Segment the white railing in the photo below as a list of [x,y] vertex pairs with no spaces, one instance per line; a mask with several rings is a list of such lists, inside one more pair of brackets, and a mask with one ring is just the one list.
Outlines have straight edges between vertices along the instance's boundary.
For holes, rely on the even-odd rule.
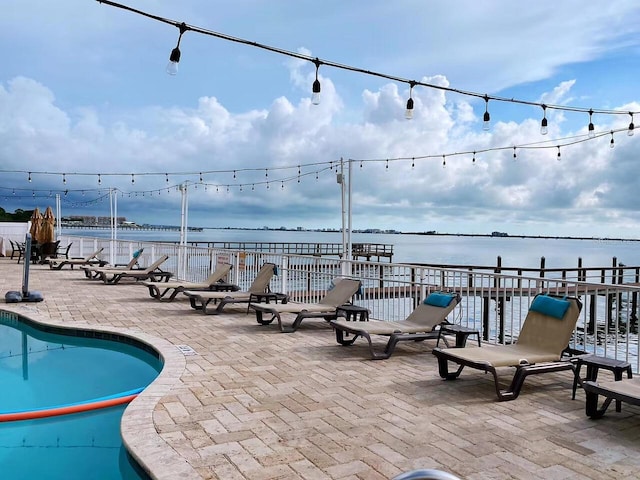
[[172,243],[155,243],[80,237],[63,237],[62,244],[73,242],[71,255],[84,256],[101,247],[105,247],[105,259],[113,255],[120,264],[128,263],[136,249],[144,249],[139,262],[143,268],[162,255],[169,255],[169,260],[161,267],[174,273],[179,280],[203,281],[220,262],[232,264],[229,281],[246,290],[264,262],[277,264],[278,271],[269,285],[272,291],[287,293],[293,301],[316,302],[325,295],[336,277],[346,276],[362,280],[363,289],[354,299],[354,303],[369,308],[372,318],[394,321],[406,318],[416,305],[432,291],[457,291],[463,298],[450,321],[477,329],[486,343],[510,343],[516,339],[533,297],[540,292],[580,298],[583,307],[570,347],[576,350],[594,353],[631,362],[635,371],[640,371],[640,358],[638,354],[638,323],[637,316],[640,287],[624,284],[636,280],[637,273],[616,270],[589,275],[579,271],[572,279],[568,274],[535,276],[530,272],[495,273],[491,271],[375,262],[345,261],[336,258],[229,250],[192,246],[182,246]]

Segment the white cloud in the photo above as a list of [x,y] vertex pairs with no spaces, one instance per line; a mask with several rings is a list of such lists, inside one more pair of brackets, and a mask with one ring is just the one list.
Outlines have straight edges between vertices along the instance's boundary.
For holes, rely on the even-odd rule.
[[[0,187],[48,190],[70,189],[69,199],[98,188],[97,174],[121,173],[125,175],[101,177],[102,187],[115,186],[128,193],[119,204],[120,212],[136,221],[179,223],[179,195],[170,187],[185,180],[206,182],[190,193],[190,219],[193,224],[261,226],[267,224],[313,227],[340,225],[340,189],[334,179],[339,159],[381,159],[353,165],[354,229],[366,227],[471,232],[516,229],[510,233],[577,233],[591,230],[596,219],[614,234],[639,235],[634,195],[640,178],[634,155],[636,138],[616,133],[616,149],[608,148],[610,137],[561,148],[562,158],[558,163],[555,139],[586,131],[586,118],[575,119],[570,113],[548,111],[549,135],[539,135],[541,111],[491,102],[492,131],[481,131],[483,100],[418,86],[412,92],[415,104],[413,121],[403,118],[409,85],[321,66],[319,73],[322,89],[320,106],[312,106],[309,98],[315,65],[299,60],[286,61],[247,50],[221,49],[220,42],[190,34],[183,45],[185,64],[175,79],[161,73],[176,33],[146,20],[97,5],[76,7],[87,14],[87,24],[65,24],[67,31],[36,19],[31,24],[53,35],[40,65],[34,33],[15,32],[35,66],[27,68],[15,59],[11,68],[22,73],[0,78],[0,157],[3,170],[20,170],[19,174],[3,174]],[[492,91],[505,87],[525,90],[527,99],[564,106],[581,99],[585,76],[578,70],[529,90],[519,84],[547,78],[559,69],[617,51],[630,42],[639,8],[632,2],[615,2],[615,10],[570,2],[554,5],[554,15],[547,14],[552,3],[539,2],[524,9],[509,2],[495,2],[488,6],[466,1],[456,10],[444,4],[404,1],[399,3],[373,2],[365,12],[345,4],[339,13],[324,9],[316,20],[333,28],[301,27],[294,17],[286,19],[292,30],[272,39],[295,45],[296,51],[383,70],[434,85]],[[207,25],[213,22],[207,3],[195,2],[191,6],[192,22]],[[627,127],[629,116],[597,117],[598,131]],[[180,14],[182,9],[166,2],[140,2],[138,7]],[[56,46],[74,44],[87,56],[64,50],[55,58]],[[620,109],[640,111],[638,98],[627,98]],[[276,35],[279,18],[265,27],[265,35]],[[361,20],[349,30],[340,29],[348,18]],[[53,175],[36,174],[28,184],[25,172],[57,172]],[[77,206],[74,210],[106,209],[106,205]],[[233,24],[234,13],[226,10],[219,15]],[[615,81],[605,74],[590,83]],[[512,145],[550,148],[518,148],[514,159]],[[66,186],[61,181],[61,172],[68,173]],[[72,54],[79,64],[71,66]]]

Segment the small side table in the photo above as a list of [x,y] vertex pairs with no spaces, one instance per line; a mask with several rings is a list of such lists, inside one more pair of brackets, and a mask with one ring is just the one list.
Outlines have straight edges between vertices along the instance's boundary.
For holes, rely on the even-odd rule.
[[348,304],[340,306],[336,308],[336,316],[343,316],[348,321],[369,321],[369,310],[364,307]]
[[[608,358],[595,355],[588,355],[579,357],[575,361],[575,368],[572,395],[572,399],[575,399],[576,390],[579,383],[581,386],[583,381],[596,381],[598,375],[599,369],[604,369],[613,372],[615,381],[621,380],[624,372],[626,372],[628,378],[632,378],[632,371],[631,364],[625,361]],[[580,375],[580,371],[583,364],[587,366],[586,377],[581,379]],[[616,399],[616,411],[621,412],[621,402]]]
[[476,335],[479,348],[481,346],[480,339],[480,332],[476,329],[453,324],[444,324],[439,327],[436,345],[438,348],[441,337],[446,343],[445,334],[455,334],[456,340],[455,347],[458,348],[465,347],[467,339],[470,335]]
[[272,301],[275,303],[287,303],[289,298],[287,294],[282,293],[268,292],[262,293],[250,293],[249,303],[255,302],[256,303],[271,303]]

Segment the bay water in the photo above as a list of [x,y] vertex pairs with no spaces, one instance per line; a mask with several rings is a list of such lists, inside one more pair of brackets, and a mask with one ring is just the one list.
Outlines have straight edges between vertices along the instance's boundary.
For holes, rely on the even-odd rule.
[[[617,262],[630,266],[640,266],[640,241],[627,240],[520,237],[500,237],[482,236],[352,233],[352,243],[393,244],[393,263],[418,263],[479,266],[495,266],[500,255],[503,267],[538,268],[544,256],[546,268],[570,268],[578,266],[578,259],[582,258],[582,267],[612,267],[614,257]],[[342,232],[229,229],[206,229],[187,233],[187,242],[263,242],[286,243],[342,243]],[[119,229],[116,237],[121,240],[179,242],[180,233],[174,230],[153,230]],[[107,238],[112,234],[108,229],[63,229],[62,234]],[[390,261],[383,258],[382,262]]]

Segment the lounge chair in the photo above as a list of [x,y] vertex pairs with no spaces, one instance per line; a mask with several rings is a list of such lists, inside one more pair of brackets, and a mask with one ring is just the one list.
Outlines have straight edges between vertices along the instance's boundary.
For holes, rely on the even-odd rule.
[[101,269],[99,268],[95,270],[97,276],[106,284],[117,284],[123,279],[132,279],[138,281],[142,280],[161,281],[168,281],[174,274],[160,269],[160,265],[167,261],[169,257],[168,255],[163,255],[145,269],[132,269],[122,268],[124,269],[107,268]]
[[[189,297],[191,307],[206,314],[220,314],[226,305],[230,303],[249,303],[254,295],[264,294],[265,292],[269,292],[269,285],[272,278],[276,271],[276,265],[272,263],[264,263],[247,291],[240,290],[232,291],[208,291],[184,290],[183,293]],[[213,309],[208,309],[211,302],[218,306]]]
[[[352,345],[358,337],[363,337],[368,341],[371,358],[375,360],[389,358],[394,351],[396,344],[400,341],[420,341],[438,338],[439,334],[438,327],[444,323],[448,314],[453,311],[460,301],[460,296],[456,294],[434,292],[427,296],[413,311],[406,319],[396,322],[376,320],[362,321],[349,321],[339,318],[330,322],[335,330],[337,342],[342,345]],[[371,335],[389,337],[383,352],[376,352],[373,345]],[[345,339],[345,334],[353,336]]]
[[201,282],[176,281],[172,282],[143,281],[142,284],[148,287],[150,296],[160,301],[164,301],[169,302],[174,300],[177,295],[185,290],[208,290],[212,291],[221,290],[238,290],[238,286],[220,282],[228,275],[232,265],[226,264],[220,264],[205,281]]
[[[446,349],[434,348],[433,353],[438,359],[440,377],[450,381],[458,377],[465,366],[492,373],[499,401],[513,400],[518,396],[525,379],[528,375],[565,370],[573,370],[574,366],[567,357],[563,359],[563,353],[567,348],[578,319],[582,305],[578,299],[573,297],[568,298],[539,294],[533,299],[516,343],[482,348],[460,348]],[[501,367],[515,367],[516,371],[509,387],[505,390],[500,389],[497,369]],[[459,366],[456,372],[449,372],[448,362],[457,363]]]
[[68,265],[73,269],[76,266],[87,266],[101,267],[105,266],[108,262],[104,260],[99,259],[98,256],[105,248],[101,248],[84,257],[76,257],[61,259],[49,259],[48,262],[50,269],[60,270],[64,267]]
[[[611,381],[600,382],[594,381],[585,381],[582,385],[586,393],[586,414],[593,419],[599,419],[604,415],[612,401],[616,399],[616,410],[620,412],[620,402],[623,402],[640,406],[640,381],[637,377]],[[605,397],[602,407],[598,408],[599,396]]]
[[[277,319],[280,330],[285,333],[291,333],[296,331],[305,318],[323,318],[328,321],[335,319],[337,316],[337,308],[342,305],[350,301],[353,296],[357,293],[361,286],[361,281],[353,279],[340,279],[333,288],[329,290],[325,296],[316,303],[289,302],[277,304],[272,304],[250,303],[249,308],[255,310],[257,322],[262,325],[267,325]],[[293,323],[290,327],[283,325],[281,317],[281,313],[296,313],[297,315]],[[271,314],[271,320],[265,320],[263,314]]]
[[141,255],[144,250],[145,249],[141,248],[133,253],[131,260],[126,264],[119,264],[111,265],[107,263],[103,265],[95,265],[81,266],[81,268],[84,272],[85,276],[90,279],[99,279],[100,277],[98,270],[103,269],[124,269],[131,270],[138,267],[138,263]]

